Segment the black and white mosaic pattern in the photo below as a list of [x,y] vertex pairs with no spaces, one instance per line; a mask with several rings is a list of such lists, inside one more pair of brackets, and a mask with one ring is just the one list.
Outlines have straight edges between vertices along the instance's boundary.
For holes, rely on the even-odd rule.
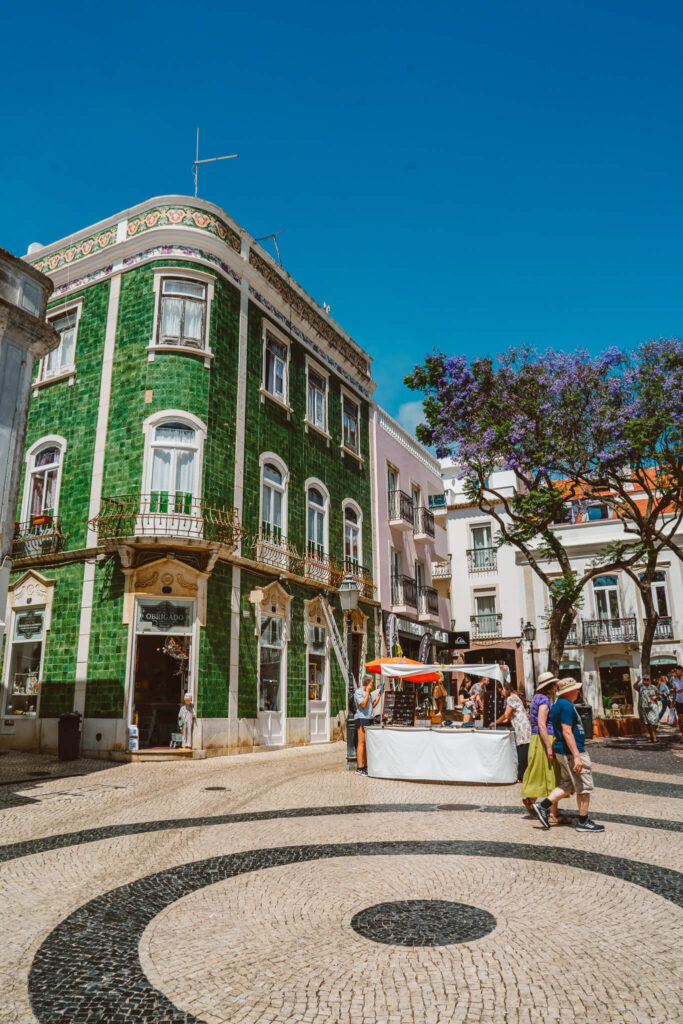
[[378,943],[410,947],[427,946],[442,946],[477,940],[490,933],[497,926],[495,917],[483,909],[454,901],[420,899],[385,902],[368,907],[356,914],[351,920],[351,926],[359,935]]
[[197,1017],[174,1006],[169,999],[150,984],[141,967],[138,951],[141,935],[152,920],[168,906],[199,889],[248,872],[339,857],[433,855],[517,859],[582,869],[640,886],[678,906],[683,906],[683,874],[675,870],[586,850],[538,845],[474,840],[445,841],[395,841],[328,844],[266,848],[212,858],[171,868],[109,891],[85,904],[65,919],[48,935],[36,954],[29,976],[29,993],[33,1011],[40,1024],[127,1024],[202,1024]]

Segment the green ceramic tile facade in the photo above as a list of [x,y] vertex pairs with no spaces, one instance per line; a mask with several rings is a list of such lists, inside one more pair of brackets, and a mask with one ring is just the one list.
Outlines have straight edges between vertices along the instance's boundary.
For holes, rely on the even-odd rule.
[[[195,267],[192,262],[166,259],[138,266],[122,273],[103,474],[102,498],[139,493],[143,488],[144,420],[165,409],[182,410],[199,418],[208,428],[203,460],[202,496],[228,506],[233,505],[240,308],[240,290],[216,271],[209,332],[210,366],[195,354],[156,351],[151,362],[147,348],[154,334],[154,275],[162,267]],[[261,394],[264,313],[252,302],[249,306],[242,523],[248,532],[242,553],[250,558],[253,538],[259,531],[260,481],[259,456],[266,451],[276,452],[289,468],[288,534],[301,554],[306,544],[306,479],[319,478],[329,491],[329,554],[343,559],[342,500],[353,497],[363,512],[363,563],[372,566],[368,404],[361,401],[361,462],[341,452],[341,380],[329,369],[329,443],[314,430],[306,431],[306,349],[292,339],[289,369],[290,414]],[[110,282],[104,279],[68,299],[83,298],[75,355],[76,371],[73,386],[62,380],[40,389],[30,404],[26,446],[51,433],[66,438],[59,507],[68,552],[85,548]],[[124,621],[124,577],[117,553],[96,562],[90,638],[85,713],[87,718],[124,718],[129,626]],[[84,568],[82,553],[69,565],[58,559],[35,566],[40,573],[56,581],[51,629],[47,638],[40,711],[42,717],[55,717],[73,705]],[[197,712],[203,718],[229,717],[232,565],[219,559],[207,582],[206,622],[200,633]],[[247,597],[256,586],[266,586],[278,576],[242,568],[240,596],[239,660],[238,717],[257,717],[257,639],[254,632],[254,609]],[[286,587],[292,595],[287,690],[287,717],[306,716],[306,657],[303,603],[316,595],[315,588],[289,581]],[[333,654],[331,658],[331,715],[347,704],[344,684]],[[368,617],[368,651],[374,653],[373,608],[363,608]]]

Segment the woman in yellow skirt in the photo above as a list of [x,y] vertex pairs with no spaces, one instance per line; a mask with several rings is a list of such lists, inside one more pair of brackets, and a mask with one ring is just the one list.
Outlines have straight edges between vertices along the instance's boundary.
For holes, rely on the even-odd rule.
[[[551,699],[555,692],[559,680],[550,672],[545,672],[538,678],[536,692],[530,708],[532,735],[529,750],[528,765],[523,778],[521,795],[525,805],[531,814],[531,805],[535,800],[545,798],[558,786],[560,775],[559,767],[553,753],[554,736],[552,723],[549,718]],[[565,824],[569,821],[559,813],[556,801],[551,807],[549,816],[551,824]]]

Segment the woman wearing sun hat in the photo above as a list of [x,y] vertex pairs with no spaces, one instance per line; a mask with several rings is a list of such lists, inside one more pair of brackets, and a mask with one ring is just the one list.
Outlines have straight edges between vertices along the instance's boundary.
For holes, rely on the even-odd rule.
[[[529,749],[528,766],[523,778],[521,795],[527,809],[532,813],[532,806],[535,801],[544,799],[558,786],[560,775],[558,764],[553,752],[554,730],[549,718],[552,697],[559,681],[551,672],[545,672],[538,678],[536,692],[531,704],[530,713],[532,737]],[[567,823],[567,819],[560,815],[556,800],[549,811],[549,820],[551,824],[560,824]]]

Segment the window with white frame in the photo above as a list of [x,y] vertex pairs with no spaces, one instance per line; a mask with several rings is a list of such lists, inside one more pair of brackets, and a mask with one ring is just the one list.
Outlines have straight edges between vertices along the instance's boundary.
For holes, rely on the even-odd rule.
[[286,530],[285,524],[286,504],[286,486],[284,473],[275,462],[265,461],[262,467],[262,494],[261,521],[262,533],[265,539],[278,543],[282,540],[283,534]]
[[206,285],[199,281],[174,277],[162,278],[160,299],[157,341],[158,345],[172,345],[200,350],[205,348],[206,294]]
[[472,526],[470,532],[471,543],[470,554],[471,562],[474,569],[491,569],[495,568],[495,553],[492,543],[492,536],[490,523],[485,525]]
[[283,403],[287,404],[287,371],[288,349],[287,345],[267,331],[265,336],[264,353],[264,370],[263,387],[267,393]]
[[260,664],[259,681],[259,711],[264,712],[272,711],[277,712],[282,712],[282,687],[283,665],[283,619],[279,617],[267,616],[261,616],[259,643],[259,660]]
[[[651,591],[655,607],[660,618],[667,618],[670,616],[666,576],[663,571],[656,571],[651,584]],[[641,581],[645,574],[640,574]]]
[[593,579],[593,588],[595,597],[597,616],[599,620],[615,620],[620,618],[620,610],[618,586],[618,577],[614,575],[604,575]]
[[328,507],[326,495],[316,486],[309,486],[307,493],[307,547],[309,552],[317,557],[327,556],[327,513]]
[[361,532],[361,518],[358,510],[354,505],[347,503],[344,508],[344,551],[346,567],[354,569],[360,567],[362,559]]
[[77,308],[63,313],[49,321],[61,337],[57,347],[44,356],[41,366],[41,380],[48,380],[52,378],[65,375],[74,369],[74,361],[78,316]]
[[27,491],[27,501],[25,505],[27,517],[55,516],[57,510],[62,451],[61,446],[52,442],[37,448],[29,458],[28,476],[26,485]]
[[343,447],[352,453],[358,455],[360,450],[360,438],[359,423],[360,419],[359,406],[351,397],[342,392],[342,439]]
[[193,510],[193,499],[197,497],[200,477],[199,454],[199,444],[197,432],[192,425],[178,420],[170,420],[154,426],[150,443],[149,500],[151,513],[190,515]]
[[496,594],[494,590],[493,592],[479,592],[474,595],[475,621],[475,630],[480,635],[495,635],[499,627],[499,618],[496,605]]
[[310,424],[323,432],[327,432],[327,378],[309,364],[307,370],[307,419]]
[[12,631],[9,644],[7,685],[4,715],[36,717],[37,712],[39,691],[41,678],[45,617],[45,607],[18,610],[14,613]]

